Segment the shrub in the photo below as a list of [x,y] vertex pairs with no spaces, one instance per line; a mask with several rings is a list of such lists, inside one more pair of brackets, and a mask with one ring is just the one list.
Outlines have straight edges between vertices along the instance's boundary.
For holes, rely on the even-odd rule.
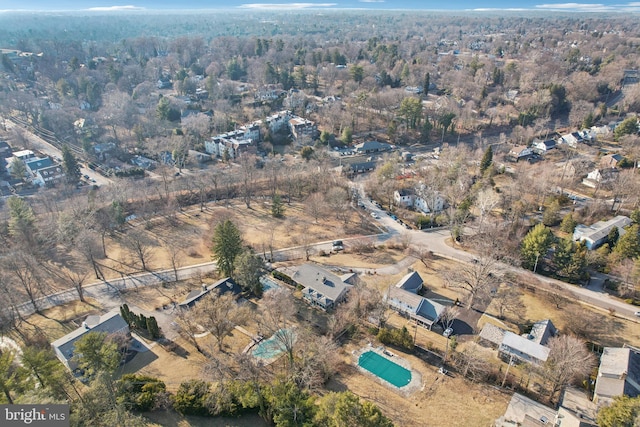
[[131,374],[124,374],[117,384],[117,399],[119,403],[123,403],[128,409],[132,409],[140,411],[148,411],[157,407],[161,396],[166,393],[166,387],[165,383],[158,379],[150,376]]
[[206,400],[209,396],[209,384],[200,380],[190,380],[180,384],[178,389],[172,400],[174,409],[179,413],[183,415],[196,415],[201,416],[210,414],[205,405]]
[[282,281],[292,286],[296,286],[296,283],[292,278],[285,274],[277,270],[272,271],[272,276],[277,279]]
[[377,335],[378,340],[382,343],[387,345],[391,345],[409,350],[413,350],[414,346],[413,338],[405,326],[401,329],[390,329],[385,327],[380,329]]

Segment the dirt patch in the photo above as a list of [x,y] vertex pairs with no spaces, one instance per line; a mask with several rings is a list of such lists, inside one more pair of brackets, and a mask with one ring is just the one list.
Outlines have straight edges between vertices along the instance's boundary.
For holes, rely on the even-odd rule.
[[143,414],[145,418],[159,426],[172,427],[265,427],[270,426],[263,419],[256,414],[247,414],[236,418],[218,417],[212,418],[188,416],[182,416],[173,411],[160,411],[156,412]]

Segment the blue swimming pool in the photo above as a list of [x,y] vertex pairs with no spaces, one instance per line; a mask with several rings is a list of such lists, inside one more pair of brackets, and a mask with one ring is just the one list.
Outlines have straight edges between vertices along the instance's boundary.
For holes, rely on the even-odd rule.
[[278,356],[286,350],[285,344],[284,343],[293,338],[289,334],[295,333],[290,329],[280,329],[274,333],[271,337],[258,343],[252,350],[251,353],[254,357],[267,360],[272,359]]
[[364,369],[381,378],[398,388],[406,386],[411,382],[412,375],[410,371],[373,351],[368,351],[359,356],[358,365]]

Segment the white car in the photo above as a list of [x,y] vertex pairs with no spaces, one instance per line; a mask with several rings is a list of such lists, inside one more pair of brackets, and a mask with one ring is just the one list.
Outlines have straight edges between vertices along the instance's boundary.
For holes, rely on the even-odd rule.
[[443,335],[444,337],[449,338],[453,333],[453,329],[450,327],[449,327],[444,330]]
[[377,213],[373,212],[371,212],[371,216],[376,219],[379,219],[379,215]]

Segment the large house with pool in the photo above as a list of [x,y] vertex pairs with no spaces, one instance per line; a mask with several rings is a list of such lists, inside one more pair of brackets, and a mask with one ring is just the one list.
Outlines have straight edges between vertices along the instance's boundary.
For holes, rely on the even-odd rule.
[[349,290],[357,279],[357,275],[353,274],[347,274],[339,276],[326,269],[314,264],[304,264],[299,266],[291,278],[303,287],[302,295],[312,306],[316,306],[326,311],[334,308],[339,304],[344,301]]

